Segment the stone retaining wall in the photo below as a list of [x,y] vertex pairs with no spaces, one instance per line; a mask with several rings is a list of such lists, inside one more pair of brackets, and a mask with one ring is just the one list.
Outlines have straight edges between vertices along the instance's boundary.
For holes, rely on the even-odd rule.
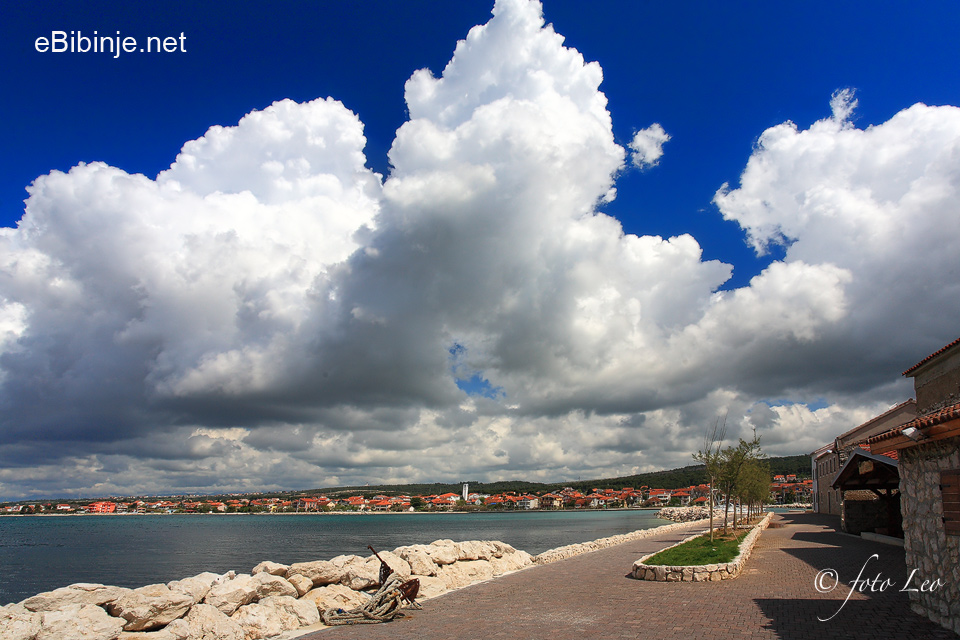
[[[768,525],[774,513],[768,512],[761,521],[747,535],[741,543],[739,555],[730,562],[705,565],[685,566],[657,565],[648,565],[644,562],[661,551],[646,555],[634,563],[630,576],[638,579],[652,581],[687,581],[691,582],[708,581],[716,581],[738,577],[760,534]],[[669,548],[676,546],[700,536],[691,536]]]

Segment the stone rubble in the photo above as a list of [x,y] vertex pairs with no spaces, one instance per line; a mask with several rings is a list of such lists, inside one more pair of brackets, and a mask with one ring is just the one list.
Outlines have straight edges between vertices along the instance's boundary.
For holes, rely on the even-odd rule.
[[[222,574],[207,572],[162,584],[155,584],[133,589],[86,583],[79,583],[32,596],[18,603],[0,607],[0,637],[4,640],[260,640],[306,628],[321,628],[320,611],[332,608],[353,609],[363,604],[379,582],[380,561],[374,556],[343,555],[335,558],[286,565],[270,561],[259,562],[249,574],[232,571]],[[428,545],[413,545],[379,553],[381,559],[402,577],[420,579],[420,600],[436,597],[450,590],[532,566],[532,556],[500,541],[466,541],[438,540]]]

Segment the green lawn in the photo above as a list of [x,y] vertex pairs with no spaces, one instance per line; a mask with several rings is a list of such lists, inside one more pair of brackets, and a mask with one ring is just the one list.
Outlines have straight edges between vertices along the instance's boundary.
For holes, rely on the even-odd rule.
[[715,533],[713,542],[710,541],[709,533],[658,553],[643,562],[647,565],[661,565],[684,566],[701,565],[730,562],[739,554],[739,540],[731,535],[725,536]]

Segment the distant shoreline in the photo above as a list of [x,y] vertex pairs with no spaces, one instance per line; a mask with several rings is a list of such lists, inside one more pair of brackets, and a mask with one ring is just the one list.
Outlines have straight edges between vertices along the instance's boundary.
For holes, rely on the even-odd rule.
[[149,513],[49,513],[19,514],[1,514],[0,518],[59,517],[116,517],[139,516],[299,516],[310,515],[333,516],[407,515],[453,515],[536,513],[590,513],[624,511],[658,511],[663,507],[618,507],[601,509],[532,509],[510,510],[460,511],[339,511],[281,512],[277,513],[265,512],[225,512],[191,513],[184,512],[170,513],[153,512]]

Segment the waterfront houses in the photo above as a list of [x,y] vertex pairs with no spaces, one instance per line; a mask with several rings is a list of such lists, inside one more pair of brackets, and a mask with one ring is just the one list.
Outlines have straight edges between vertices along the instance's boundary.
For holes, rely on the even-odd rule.
[[[179,513],[315,513],[339,511],[375,512],[443,511],[466,510],[519,510],[600,509],[698,505],[709,501],[710,487],[706,483],[677,488],[648,487],[612,489],[596,487],[585,493],[571,487],[539,492],[468,493],[465,501],[462,494],[451,492],[427,495],[326,495],[321,493],[291,497],[248,498],[241,496],[225,496],[221,498],[111,499],[28,505],[22,504],[0,507],[0,514],[75,513],[103,515],[118,514]],[[809,502],[813,491],[812,480],[798,478],[794,475],[777,475],[770,486],[770,503]],[[715,491],[713,500],[718,504],[722,502],[722,496]]]

